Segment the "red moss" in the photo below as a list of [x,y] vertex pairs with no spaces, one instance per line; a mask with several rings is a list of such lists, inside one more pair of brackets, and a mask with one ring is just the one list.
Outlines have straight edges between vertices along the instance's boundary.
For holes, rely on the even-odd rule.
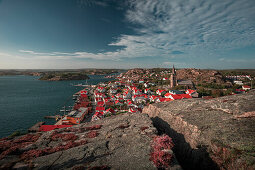
[[20,148],[23,148],[37,141],[40,136],[40,134],[32,135],[34,134],[28,134],[26,135],[25,135],[16,139],[7,141],[8,140],[2,140],[0,143],[0,150],[2,150],[2,153],[0,155],[0,160],[4,158],[6,156],[14,153],[19,151]]
[[30,150],[26,152],[25,152],[21,155],[21,159],[25,159],[28,160],[26,159],[36,158],[40,156],[43,156],[45,154],[43,150],[33,149],[34,150]]
[[153,141],[153,145],[154,149],[161,150],[168,149],[168,150],[173,148],[174,145],[172,140],[169,136],[165,135],[161,136],[158,136],[154,137]]
[[41,150],[37,149],[30,150],[26,152],[25,152],[21,155],[21,159],[26,160],[30,160],[28,159],[39,157],[45,155],[51,154],[59,151],[65,150],[82,145],[86,144],[88,142],[85,140],[80,141],[76,142],[70,141],[67,143],[63,145],[64,144],[61,144],[54,148],[50,147],[51,148],[46,148]]
[[94,138],[98,136],[100,134],[96,131],[91,131],[87,133],[86,136],[86,137],[90,138]]
[[0,160],[4,158],[6,156],[17,151],[18,150],[18,146],[15,146],[11,147],[4,151],[0,154]]
[[76,140],[78,138],[75,134],[71,133],[54,133],[51,135],[51,139],[55,141],[59,139],[62,139],[63,141]]
[[34,135],[32,134],[28,134],[26,135],[25,135],[19,138],[14,140],[13,142],[16,143],[31,142],[35,142],[39,139],[40,135],[38,134]]
[[150,155],[150,160],[153,161],[154,165],[159,168],[165,168],[169,167],[171,162],[172,156],[172,155],[173,154],[169,153],[169,149],[170,151],[174,145],[171,138],[169,136],[165,135],[161,136],[158,136],[154,137],[152,146],[153,148],[153,150],[151,154]]
[[172,158],[172,154],[162,151],[155,150],[157,151],[153,152],[152,152],[150,156],[151,156],[150,160],[153,161],[154,165],[159,168],[164,167],[168,167],[170,164]]
[[94,126],[86,127],[84,128],[87,130],[97,130],[101,128],[103,126],[101,125],[92,125]]
[[140,130],[143,131],[149,128],[150,127],[140,127]]

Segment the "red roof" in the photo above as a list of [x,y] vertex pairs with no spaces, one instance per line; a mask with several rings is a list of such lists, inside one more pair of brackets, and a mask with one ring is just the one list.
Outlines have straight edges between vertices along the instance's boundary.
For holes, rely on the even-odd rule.
[[158,89],[157,92],[162,93],[164,91],[166,90],[164,90]]
[[241,87],[246,88],[251,88],[251,87],[247,85],[244,85]]
[[51,131],[52,130],[62,128],[71,127],[74,125],[41,125],[39,129],[39,131]]
[[184,98],[193,98],[188,94],[177,94],[183,97]]
[[166,93],[165,96],[169,96],[173,94],[170,93]]
[[115,113],[114,109],[110,108],[106,110],[108,112]]
[[104,104],[104,102],[102,101],[98,101],[97,104],[99,106],[103,106]]
[[87,95],[82,93],[81,96],[81,97],[86,98],[87,96]]
[[188,89],[187,91],[186,89],[186,94],[191,94],[197,91],[195,90]]
[[102,111],[105,110],[105,107],[96,107],[97,112],[98,111]]

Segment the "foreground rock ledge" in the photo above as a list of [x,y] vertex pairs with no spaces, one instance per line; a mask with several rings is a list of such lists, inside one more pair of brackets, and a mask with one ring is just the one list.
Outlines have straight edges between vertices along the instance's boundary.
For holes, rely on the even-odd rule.
[[[157,131],[149,117],[144,114],[133,114],[128,113],[106,118],[98,121],[86,123],[69,128],[55,130],[50,132],[42,133],[40,137],[36,142],[21,149],[13,155],[12,154],[8,155],[0,161],[1,168],[4,168],[8,166],[12,168],[24,168],[26,169],[30,167],[36,169],[91,169],[95,168],[116,169],[157,169],[150,160],[150,154],[152,150],[151,145],[154,136],[157,135]],[[32,150],[41,150],[45,148],[63,148],[63,146],[68,148],[63,150],[59,150],[55,149],[56,152],[50,154],[36,155],[39,157],[30,159],[29,155],[25,155],[26,160],[21,160],[21,156],[16,153],[24,153],[24,149],[28,153]],[[170,169],[181,169],[174,156],[173,157]],[[70,148],[66,143],[70,142],[70,140],[82,144],[78,146]],[[69,136],[60,136],[64,134],[69,134]]]
[[161,103],[149,105],[143,109],[143,113],[147,113],[152,119],[154,124],[161,132],[166,133],[171,137],[172,137],[176,146],[174,150],[180,164],[184,166],[184,168],[191,169],[244,169],[250,168],[255,170],[255,91],[253,90],[248,93],[240,95],[235,95],[218,98],[210,100],[196,99],[180,100],[167,103]]

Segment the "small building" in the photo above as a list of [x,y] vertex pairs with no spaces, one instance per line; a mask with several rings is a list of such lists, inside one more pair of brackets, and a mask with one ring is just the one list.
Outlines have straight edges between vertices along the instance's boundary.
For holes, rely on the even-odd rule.
[[251,88],[251,87],[247,85],[243,85],[242,88],[244,90],[250,90]]
[[65,116],[62,120],[62,124],[66,125],[73,124],[79,124],[83,121],[86,114],[88,114],[88,108],[82,107],[81,106],[78,110],[74,110],[68,113],[69,114]]
[[243,82],[240,80],[234,80],[233,83],[239,85],[243,85]]
[[193,83],[191,80],[178,80],[177,83],[178,85],[183,86],[187,89],[194,88],[194,84]]

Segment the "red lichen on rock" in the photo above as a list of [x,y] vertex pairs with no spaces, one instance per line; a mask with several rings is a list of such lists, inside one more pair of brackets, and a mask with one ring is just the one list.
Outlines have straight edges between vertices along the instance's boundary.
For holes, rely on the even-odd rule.
[[0,150],[3,152],[0,155],[0,160],[4,158],[6,156],[19,151],[19,149],[24,148],[29,145],[32,144],[37,141],[40,136],[40,134],[32,135],[34,134],[28,134],[13,140],[6,140],[6,139],[1,141],[0,144]]
[[11,147],[4,151],[0,154],[0,161],[2,159],[6,156],[17,151],[19,147],[18,146],[15,146]]
[[21,155],[21,159],[23,159],[27,160],[32,158],[36,158],[40,156],[42,156],[46,153],[42,150],[36,149],[31,149],[33,150],[28,150],[30,151],[25,152]]
[[14,140],[13,142],[16,143],[31,142],[35,142],[39,139],[40,135],[40,134],[35,135],[31,134],[26,134],[28,135],[25,135],[19,138]]
[[100,134],[96,131],[91,131],[87,133],[86,136],[86,137],[90,138],[94,138],[98,136]]
[[94,126],[86,127],[84,128],[87,130],[97,130],[101,128],[103,126],[101,125],[92,125]]
[[63,141],[76,140],[78,138],[75,134],[71,133],[59,133],[55,132],[51,135],[51,139],[55,141],[59,139],[62,139]]
[[171,138],[169,136],[165,135],[161,136],[158,136],[154,137],[152,146],[153,150],[151,154],[150,155],[150,160],[153,161],[154,165],[159,168],[166,168],[170,166],[171,161],[172,157],[172,153],[171,150],[174,145]]
[[82,145],[86,144],[87,142],[86,140],[82,140],[77,142],[71,141],[70,141],[63,145],[64,144],[59,144],[58,146],[54,148],[50,147],[42,149],[41,150],[37,149],[30,150],[26,152],[25,152],[21,155],[21,159],[26,160],[30,160],[28,159],[39,157],[45,155],[51,154],[59,151],[65,150]]
[[149,128],[150,127],[140,127],[140,130],[143,131]]

